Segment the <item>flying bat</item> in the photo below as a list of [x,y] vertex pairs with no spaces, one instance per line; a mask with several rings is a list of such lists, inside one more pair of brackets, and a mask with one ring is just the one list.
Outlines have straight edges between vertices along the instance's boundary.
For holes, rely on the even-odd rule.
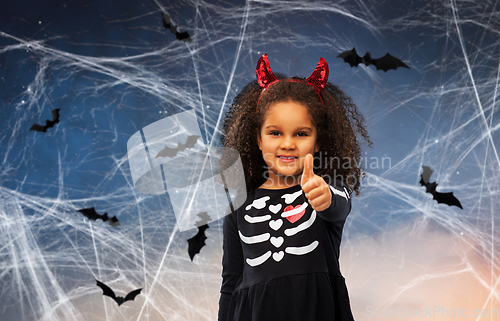
[[86,208],[78,210],[77,211],[81,213],[86,217],[91,220],[97,221],[95,220],[100,219],[104,222],[108,221],[110,225],[110,226],[117,227],[115,226],[120,226],[120,224],[118,220],[115,216],[111,218],[108,217],[107,213],[105,213],[101,215],[96,212],[94,207],[90,208]]
[[197,215],[200,219],[200,221],[195,222],[195,226],[200,226],[206,224],[207,224],[212,220],[210,216],[208,215],[206,211],[205,211],[197,214]]
[[390,69],[396,70],[399,67],[404,67],[410,69],[404,62],[388,53],[384,56],[380,58],[376,59],[372,58],[370,53],[366,52],[364,56],[360,57],[355,50],[355,47],[351,50],[345,51],[336,56],[344,59],[344,62],[349,63],[351,67],[358,66],[359,62],[365,64],[366,66],[373,65],[375,66],[377,70],[381,69],[385,72]]
[[53,120],[46,120],[46,125],[44,126],[40,125],[35,123],[30,129],[31,130],[37,131],[40,132],[46,132],[48,128],[50,128],[54,127],[54,124],[59,123],[59,111],[60,109],[59,108],[51,111],[52,116]]
[[433,172],[430,168],[426,166],[422,166],[424,172],[421,174],[421,178],[420,182],[421,186],[426,186],[426,193],[432,194],[434,200],[435,200],[439,203],[444,203],[450,206],[454,205],[462,209],[463,208],[460,202],[453,194],[453,192],[445,193],[441,193],[436,191],[437,184],[436,182],[430,183],[430,177]]
[[169,29],[171,33],[175,34],[177,39],[181,41],[187,41],[192,42],[192,40],[189,35],[187,31],[180,33],[178,32],[177,27],[172,24],[169,15],[165,13],[162,13],[163,20],[163,24],[164,28]]
[[103,290],[103,294],[104,296],[108,296],[114,299],[118,305],[119,306],[125,302],[130,300],[134,301],[135,297],[140,294],[142,288],[129,292],[125,297],[125,298],[118,296],[116,296],[113,290],[105,284],[97,280],[96,281],[98,286]]
[[181,144],[179,141],[177,148],[170,148],[166,146],[157,154],[155,158],[162,157],[168,157],[172,158],[176,156],[178,152],[183,151],[188,148],[193,148],[195,145],[197,141],[201,136],[197,135],[192,135],[188,136],[185,144]]
[[205,225],[198,226],[198,233],[193,237],[187,240],[188,242],[188,253],[191,259],[192,262],[193,260],[194,256],[200,252],[201,248],[205,246],[206,245],[205,241],[207,238],[205,234],[205,230],[209,228],[208,224],[203,224]]

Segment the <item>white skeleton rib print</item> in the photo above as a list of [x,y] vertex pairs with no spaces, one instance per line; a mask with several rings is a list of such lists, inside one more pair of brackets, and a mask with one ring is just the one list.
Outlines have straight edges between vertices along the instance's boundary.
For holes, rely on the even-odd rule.
[[[281,261],[286,253],[293,255],[304,255],[309,253],[316,249],[319,244],[319,240],[314,240],[312,243],[301,246],[287,247],[282,250],[274,252],[270,250],[257,257],[251,258],[246,258],[246,263],[253,267],[262,264],[272,257],[277,262]],[[270,212],[261,213],[264,215],[252,217],[246,214],[244,217],[245,221],[251,224],[260,224],[267,221],[270,228],[274,231],[280,230],[283,225],[283,219],[280,218],[274,219],[270,213],[276,215],[282,209],[282,204],[269,204],[267,208]],[[264,233],[257,235],[247,236],[238,231],[240,239],[247,244],[254,244],[259,243],[268,242],[278,250],[284,243],[286,239],[282,236],[273,236],[269,233]],[[280,216],[288,220],[293,223],[301,218],[304,214],[309,204],[305,202],[292,208],[291,204],[285,208]],[[311,218],[295,227],[286,229],[282,232],[285,237],[291,237],[311,227],[316,220],[317,215],[315,210],[312,210]],[[266,202],[271,198],[268,195],[255,200],[245,208],[248,212],[253,206],[257,209],[262,209],[266,208]],[[285,204],[290,204],[303,194],[302,189],[294,193],[282,195]],[[340,192],[335,190],[336,194]]]

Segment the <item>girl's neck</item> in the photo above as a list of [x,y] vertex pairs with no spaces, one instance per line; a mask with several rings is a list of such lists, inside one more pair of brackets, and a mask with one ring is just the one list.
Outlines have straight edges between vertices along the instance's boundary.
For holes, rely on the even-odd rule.
[[276,190],[289,188],[294,186],[299,185],[299,183],[291,184],[293,185],[279,184],[273,183],[269,181],[267,181],[259,187],[261,189],[265,189]]

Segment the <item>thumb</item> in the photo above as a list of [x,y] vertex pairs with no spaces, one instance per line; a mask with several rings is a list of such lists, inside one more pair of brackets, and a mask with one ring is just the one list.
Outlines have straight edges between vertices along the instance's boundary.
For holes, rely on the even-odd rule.
[[313,158],[312,154],[307,154],[305,158],[304,159],[304,166],[302,175],[301,180],[301,185],[304,185],[308,180],[314,176],[313,167]]

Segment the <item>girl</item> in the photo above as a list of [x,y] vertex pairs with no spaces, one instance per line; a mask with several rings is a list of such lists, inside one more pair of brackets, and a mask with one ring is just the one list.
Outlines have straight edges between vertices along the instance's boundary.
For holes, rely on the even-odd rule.
[[[328,65],[322,57],[310,78],[287,78],[281,75],[275,76],[269,66],[267,55],[263,55],[257,65],[257,80],[249,83],[235,99],[224,120],[222,144],[238,151],[241,157],[248,192],[246,201],[223,219],[223,265],[221,295],[219,303],[219,321],[269,321],[353,320],[345,281],[340,272],[338,259],[343,226],[351,207],[352,190],[359,194],[360,180],[365,175],[358,165],[361,155],[358,134],[372,146],[363,123],[363,118],[350,98],[334,85],[328,83]],[[221,168],[227,168],[232,161],[223,154],[221,158]]]

